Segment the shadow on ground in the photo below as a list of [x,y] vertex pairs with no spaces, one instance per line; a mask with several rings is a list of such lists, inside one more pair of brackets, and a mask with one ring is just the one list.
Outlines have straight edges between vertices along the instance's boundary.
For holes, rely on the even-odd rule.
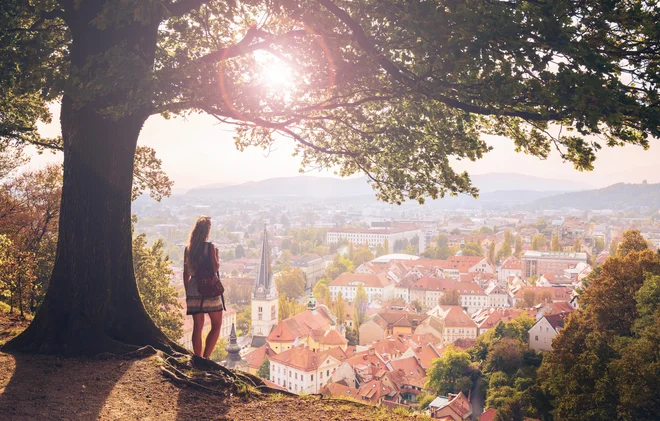
[[[99,414],[116,383],[131,366],[132,361],[124,361],[111,366],[107,364],[99,365],[99,361],[74,359],[59,359],[52,357],[21,354],[8,354],[0,353],[3,373],[0,374],[0,419],[22,420],[77,419],[93,420],[98,418]],[[7,376],[11,376],[7,382]]]

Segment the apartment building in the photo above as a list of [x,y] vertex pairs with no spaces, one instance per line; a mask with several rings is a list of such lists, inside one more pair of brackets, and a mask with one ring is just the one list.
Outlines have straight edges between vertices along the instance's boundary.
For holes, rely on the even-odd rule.
[[582,252],[562,252],[540,251],[526,251],[522,258],[522,275],[524,279],[534,276],[549,274],[559,277],[563,275],[565,270],[575,267],[579,263],[586,263],[588,258],[586,253]]

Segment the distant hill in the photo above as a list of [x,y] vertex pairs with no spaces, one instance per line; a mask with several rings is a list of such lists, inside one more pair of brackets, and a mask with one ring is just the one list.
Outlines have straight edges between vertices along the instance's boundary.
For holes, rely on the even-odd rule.
[[[322,198],[349,197],[370,195],[374,194],[365,177],[345,179],[309,176],[272,178],[260,181],[227,186],[203,186],[189,190],[187,195],[197,197],[206,197],[210,196],[223,199],[267,198],[271,197]],[[539,195],[529,194],[530,191],[545,192],[573,191],[589,187],[571,181],[548,179],[512,173],[489,173],[491,174],[476,175],[472,177],[474,185],[480,188],[482,197],[487,193],[503,191],[508,192],[522,190],[527,191],[528,195],[522,202],[527,202],[547,194]]]
[[557,209],[566,207],[586,210],[593,209],[612,209],[616,210],[634,207],[646,206],[652,208],[660,208],[660,184],[636,184],[618,183],[607,187],[599,189],[568,193],[537,199],[530,205],[538,209]]
[[273,178],[255,182],[249,182],[235,185],[216,188],[212,187],[202,187],[189,190],[187,195],[198,197],[211,196],[224,199],[239,199],[265,197],[286,197],[315,198],[346,197],[372,194],[372,189],[367,183],[365,178],[342,179],[326,177],[299,176],[297,177],[289,177]]
[[482,193],[500,191],[512,191],[516,190],[539,191],[550,191],[559,192],[574,191],[590,189],[595,187],[571,180],[545,178],[515,173],[489,173],[481,174],[471,175],[472,182]]

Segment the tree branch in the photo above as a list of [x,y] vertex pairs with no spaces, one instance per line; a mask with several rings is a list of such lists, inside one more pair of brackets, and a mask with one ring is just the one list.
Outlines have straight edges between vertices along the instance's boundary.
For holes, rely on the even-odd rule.
[[210,0],[182,0],[177,2],[168,4],[165,5],[166,9],[170,12],[173,17],[180,17],[190,12],[199,8]]
[[283,123],[277,123],[257,118],[252,119],[238,114],[232,111],[226,112],[222,112],[218,110],[214,110],[208,107],[200,106],[205,112],[222,122],[227,123],[226,119],[231,119],[254,125],[260,127],[269,128],[283,133],[292,138],[296,141],[306,146],[319,152],[331,155],[338,155],[356,157],[357,154],[345,151],[338,151],[324,148],[309,142],[291,130]]
[[[269,48],[271,44],[279,43],[299,37],[307,35],[306,30],[294,30],[281,34],[270,34],[251,26],[242,40],[233,45],[217,50],[199,58],[197,61],[202,62],[217,62],[222,61],[249,53],[257,50]],[[261,38],[265,41],[251,44],[256,38]]]
[[493,109],[464,103],[454,98],[451,98],[441,93],[422,87],[417,77],[412,78],[404,74],[399,67],[376,48],[373,42],[358,22],[353,19],[347,12],[339,7],[330,0],[316,0],[350,29],[357,44],[369,55],[373,56],[381,67],[395,80],[405,85],[413,91],[443,103],[448,106],[466,111],[472,113],[490,116],[497,115],[523,118],[528,120],[539,121],[557,120],[563,117],[560,113],[550,114],[546,115],[538,113],[524,111]]

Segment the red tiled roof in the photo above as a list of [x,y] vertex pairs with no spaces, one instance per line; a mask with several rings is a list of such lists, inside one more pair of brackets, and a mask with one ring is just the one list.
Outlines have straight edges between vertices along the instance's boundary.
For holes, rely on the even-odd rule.
[[494,421],[496,416],[497,412],[494,408],[490,408],[483,412],[479,417],[478,421]]
[[337,227],[329,228],[327,232],[352,233],[357,233],[380,234],[387,234],[418,230],[419,226],[411,224],[399,224],[389,228],[379,228],[381,229],[368,228],[364,229],[347,227]]
[[387,395],[393,391],[390,387],[383,385],[382,381],[376,380],[372,380],[360,386],[358,393],[360,400],[369,402],[375,404],[380,400],[381,396]]
[[327,330],[324,334],[320,339],[320,343],[326,345],[335,345],[339,346],[348,344],[348,340],[336,330]]
[[451,256],[439,267],[442,269],[458,269],[459,273],[468,273],[469,269],[479,263],[486,258],[482,256]]
[[320,390],[320,394],[324,396],[337,397],[349,397],[356,398],[358,393],[358,389],[353,388],[340,383],[330,383],[325,386]]
[[574,311],[574,309],[568,302],[564,301],[557,302],[550,302],[543,306],[544,314],[545,315],[557,314],[562,312],[569,313]]
[[457,396],[448,403],[448,406],[457,414],[462,418],[466,415],[471,412],[471,407],[470,403],[461,391]]
[[277,384],[266,379],[262,379],[262,380],[266,386],[268,386],[271,388],[279,390],[286,391],[286,389],[281,386],[277,385]]
[[374,349],[380,354],[389,356],[389,358],[395,358],[399,356],[405,352],[408,348],[401,338],[389,337],[369,344],[369,347]]
[[533,291],[537,293],[541,293],[545,291],[549,291],[551,295],[551,299],[557,301],[570,301],[572,297],[572,292],[569,288],[563,287],[544,287],[526,286],[522,286],[514,295],[515,298],[522,298],[525,291]]
[[244,358],[250,368],[258,369],[261,365],[266,357],[271,358],[277,354],[274,350],[270,349],[270,347],[267,343],[262,346],[255,349],[244,356]]
[[431,362],[442,355],[435,346],[431,344],[428,344],[414,348],[413,349],[414,354],[419,360],[421,366],[425,371],[431,367]]
[[401,370],[406,376],[419,379],[420,378],[425,378],[426,374],[424,368],[420,364],[416,357],[411,356],[411,357],[396,359],[389,362],[394,371]]
[[522,265],[521,261],[515,257],[511,256],[505,260],[502,264],[502,269],[507,270],[517,270],[521,269]]
[[529,314],[529,312],[523,310],[515,309],[506,309],[502,310],[497,310],[492,312],[479,326],[480,329],[489,329],[494,327],[498,325],[500,321],[505,322],[509,322],[514,319],[520,315],[525,313]]
[[312,335],[314,330],[328,330],[332,322],[328,314],[320,308],[316,310],[307,310],[302,313],[281,321],[278,324],[269,334],[267,340],[273,342],[294,342],[296,339]]
[[565,319],[567,318],[570,313],[565,313],[561,312],[563,313],[548,315],[543,317],[549,322],[549,324],[557,331],[563,328]]
[[449,310],[443,320],[444,327],[459,328],[475,328],[478,326],[463,309],[462,307],[458,306],[441,306],[443,310]]
[[275,362],[276,362],[305,371],[312,371],[318,368],[327,358],[331,357],[336,358],[329,352],[330,350],[322,352],[315,352],[311,350],[303,345],[294,347],[275,355],[270,359]]

